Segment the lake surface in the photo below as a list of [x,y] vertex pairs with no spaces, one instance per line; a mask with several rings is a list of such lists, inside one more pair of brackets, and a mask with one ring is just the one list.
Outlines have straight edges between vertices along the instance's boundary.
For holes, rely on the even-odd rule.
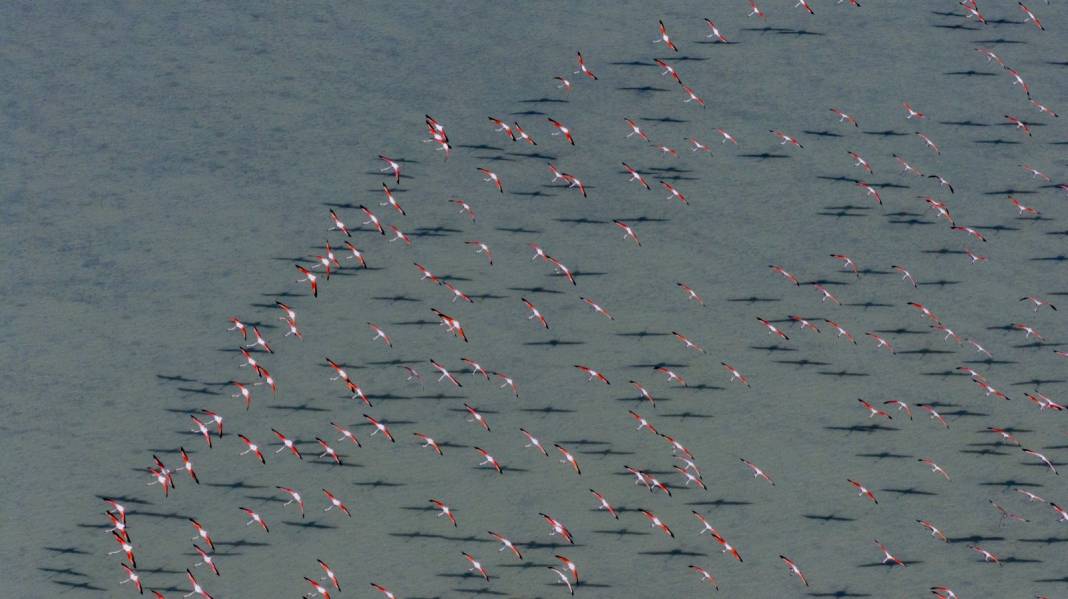
[[[130,597],[101,497],[122,497],[145,586],[175,598],[188,592],[187,567],[214,597],[297,597],[329,562],[348,597],[372,597],[374,581],[403,597],[559,597],[555,553],[574,559],[583,576],[576,597],[696,597],[714,593],[687,566],[697,564],[717,576],[721,597],[920,597],[945,584],[962,597],[1068,597],[1065,528],[1049,505],[1028,502],[1017,487],[1068,506],[1065,480],[986,428],[1003,427],[1068,471],[1067,415],[1033,406],[1024,392],[1065,400],[1064,313],[1017,301],[1028,294],[1065,305],[1066,177],[1066,119],[1039,114],[1007,71],[975,50],[988,47],[1021,74],[1037,102],[1068,113],[1068,20],[1063,3],[1031,2],[1047,31],[1033,27],[1013,3],[982,2],[986,26],[967,19],[956,2],[812,2],[814,17],[787,1],[762,2],[766,23],[731,2],[297,4],[17,2],[0,6],[3,40],[2,246],[5,341],[0,347],[4,485],[0,491],[0,574],[11,597]],[[313,299],[295,268],[347,239],[330,228],[330,208],[347,223],[370,268],[346,261]],[[258,324],[276,354],[254,354],[278,383],[277,394],[257,385],[247,412],[230,381],[253,383],[227,318]],[[709,490],[684,485],[667,441],[635,426],[630,409],[692,450]],[[185,447],[203,484],[178,471],[169,498],[149,482],[153,455],[175,468]],[[189,516],[203,523],[216,541],[219,578],[197,563]],[[224,414],[227,433],[209,450],[189,417],[205,408]],[[962,338],[980,341],[993,359],[948,340],[907,302],[921,302]],[[361,204],[411,237],[409,248],[362,225]],[[915,414],[872,419],[856,399],[909,402]],[[520,398],[464,368],[465,356],[515,379]],[[690,512],[696,509],[742,553],[742,564],[722,554]],[[454,149],[448,159],[425,140],[428,113],[444,125]],[[323,358],[341,363],[374,405],[352,400]],[[945,202],[957,224],[977,228],[986,243],[948,227],[922,198]],[[519,122],[538,144],[512,143],[486,117]],[[671,487],[672,497],[639,487],[624,466],[642,469]],[[464,344],[439,326],[432,307],[461,319],[470,341]],[[575,271],[575,286],[532,254],[533,242]],[[415,261],[475,299],[469,304],[419,276]],[[666,59],[707,105],[700,107],[652,61]],[[955,368],[965,364],[1012,399],[996,400]],[[303,491],[308,516],[283,506],[278,484]],[[954,184],[952,195],[931,178],[903,174],[893,155]],[[288,336],[276,299],[295,308],[303,341]],[[589,198],[551,178],[549,163],[582,179]],[[304,459],[278,452],[272,427],[297,440]],[[403,160],[399,186],[380,170],[379,153]],[[567,524],[575,544],[551,535],[541,511]],[[397,443],[372,436],[364,412],[388,424]],[[345,501],[353,517],[324,509],[323,487]],[[469,572],[461,551],[477,557],[492,576],[488,584]],[[517,561],[485,532],[504,533],[525,552]],[[431,358],[451,369],[464,387],[436,381]],[[674,530],[674,540],[651,526],[637,510],[651,510]],[[238,432],[266,449],[266,466],[246,454]],[[596,508],[592,487],[622,512],[618,522]],[[364,447],[340,442],[331,422],[353,428]],[[460,525],[436,517],[430,498],[450,504]],[[344,466],[319,457],[318,436],[341,453]],[[653,43],[662,18],[680,52]],[[504,464],[503,476],[480,464],[477,445]],[[260,512],[271,532],[247,525],[240,506]],[[788,575],[780,553],[798,563],[812,586]],[[549,117],[569,126],[575,146],[553,135]],[[442,442],[444,456],[420,447],[415,431]],[[539,437],[551,455],[526,447],[520,426]],[[560,461],[555,442],[581,463],[581,477]],[[935,522],[950,539],[940,544],[915,521]],[[884,566],[877,538],[908,566]],[[629,181],[621,161],[643,173],[653,190]],[[828,255],[849,254],[860,266],[859,278]],[[873,490],[878,506],[856,495],[847,477]],[[776,485],[752,477],[741,458],[763,467]],[[385,181],[408,216],[383,206]],[[579,50],[598,81],[573,74]],[[502,195],[475,170],[481,166],[500,174]],[[840,322],[859,342],[838,338],[822,318]],[[750,388],[731,381],[721,361],[749,376]],[[588,382],[576,363],[599,370],[610,383]],[[469,421],[465,402],[482,412],[490,432]],[[390,333],[393,348],[374,340],[368,321]],[[707,16],[732,43],[707,40]],[[521,297],[536,305],[551,327],[532,321]],[[972,543],[998,554],[1004,565],[984,563]],[[687,387],[667,383],[660,365],[686,377]],[[623,238],[617,219],[634,227],[642,246]],[[771,337],[757,318],[769,319],[791,339]],[[629,380],[645,385],[657,404],[640,401]],[[822,331],[799,330],[788,315],[811,319]],[[782,145],[768,130],[782,130],[805,146]],[[915,407],[934,403],[949,429]],[[897,354],[877,349],[867,331],[888,339]],[[799,278],[799,288],[769,270],[778,264]],[[616,318],[598,316],[579,297],[594,299]],[[690,204],[670,199],[659,181],[676,186]],[[1019,217],[1009,195],[1042,214]],[[464,240],[489,244],[493,266]],[[915,289],[890,266],[905,265],[919,284]],[[676,282],[690,284],[705,304],[689,301]],[[850,150],[870,161],[872,175],[853,165]],[[1029,122],[1032,137],[1013,127],[1004,114]],[[705,354],[686,349],[673,330],[703,346]],[[860,180],[880,191],[881,207],[856,184]],[[1027,338],[1013,323],[1032,325],[1045,339]],[[840,122],[830,107],[856,116],[859,127]],[[632,118],[653,141],[628,137]],[[417,368],[425,384],[408,381],[402,364]],[[462,215],[453,198],[468,201],[478,219]],[[721,144],[717,127],[733,133],[739,145]],[[712,153],[691,152],[688,137],[707,144]],[[990,501],[1028,520],[1004,519]],[[927,118],[906,119],[904,100]],[[950,481],[917,461],[937,461]],[[819,283],[841,302],[820,302]]]

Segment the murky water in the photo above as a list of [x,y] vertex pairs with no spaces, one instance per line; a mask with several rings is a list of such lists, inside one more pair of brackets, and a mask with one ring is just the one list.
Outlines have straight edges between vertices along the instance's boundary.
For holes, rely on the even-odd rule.
[[[195,566],[198,578],[215,597],[292,597],[308,591],[322,558],[339,574],[344,596],[373,596],[372,580],[405,597],[555,597],[567,592],[547,569],[558,552],[579,564],[586,597],[696,597],[711,593],[686,566],[697,564],[717,576],[723,597],[917,597],[944,583],[963,597],[1065,596],[1062,525],[1048,505],[1027,503],[1018,486],[1065,505],[1063,478],[984,429],[998,425],[1060,465],[1068,445],[1063,415],[1034,408],[1025,391],[1064,399],[1063,310],[1032,312],[1023,295],[1064,300],[1064,270],[1064,123],[1037,112],[1006,71],[974,50],[986,46],[1021,73],[1036,101],[1067,112],[1065,7],[1033,3],[1047,30],[1034,29],[1012,3],[983,3],[987,26],[964,20],[957,3],[866,2],[860,10],[824,0],[811,16],[789,2],[764,2],[768,22],[746,17],[745,2],[569,4],[129,5],[18,3],[4,6],[3,188],[4,309],[2,576],[11,596],[129,596],[99,496],[124,496],[142,579],[171,598],[190,591],[183,572],[194,564],[192,516],[213,533],[222,577]],[[344,240],[329,228],[328,208],[355,228],[362,204],[412,237],[411,248],[360,227],[353,238],[372,268],[344,267],[311,298],[294,268]],[[256,356],[278,382],[278,393],[254,386],[252,410],[244,412],[229,381],[252,382],[228,317],[259,323],[277,354]],[[684,487],[667,442],[635,426],[629,408],[693,450],[709,490]],[[463,372],[461,390],[434,380],[430,358],[462,373],[464,356],[516,380],[520,396]],[[188,449],[203,484],[182,475],[166,500],[145,471],[154,455],[176,467],[179,446]],[[922,414],[870,420],[856,398],[936,403],[949,430]],[[993,360],[944,340],[909,303],[928,305],[954,331],[991,349]],[[404,177],[394,193],[408,217],[383,206],[379,153],[402,159]],[[204,407],[225,414],[227,434],[209,451],[188,417]],[[573,452],[583,475],[525,446],[520,427]],[[958,223],[979,228],[987,243],[950,230],[920,198],[944,200]],[[349,398],[323,358],[339,361],[375,404],[370,409]],[[722,555],[689,512],[698,510],[742,553],[743,564]],[[448,161],[424,139],[426,113],[443,123],[455,148]],[[671,486],[672,498],[637,487],[623,466],[645,469]],[[1013,399],[995,400],[953,369],[966,363]],[[514,144],[485,117],[519,122],[539,145]],[[575,287],[531,254],[533,242],[577,272]],[[449,290],[419,279],[417,261],[476,300],[452,303]],[[703,110],[651,61],[665,58],[705,103]],[[582,179],[590,197],[550,182],[549,163]],[[304,341],[287,338],[276,299],[295,307]],[[471,343],[446,335],[431,307],[461,319]],[[930,178],[903,175],[892,154],[955,185],[951,195]],[[276,484],[303,491],[308,517],[282,505]],[[560,544],[538,513],[547,512],[570,527],[576,545]],[[299,441],[305,460],[275,450],[272,427]],[[507,535],[523,548],[524,562],[500,552],[487,530]],[[397,444],[370,435],[364,412],[389,423]],[[480,559],[492,577],[488,585],[466,572],[465,551]],[[265,467],[246,454],[237,432],[268,448]],[[793,558],[811,581],[807,590],[785,572],[779,554]],[[674,541],[650,526],[636,509],[654,511],[675,531]],[[658,18],[665,21],[680,53],[653,44]],[[619,522],[596,510],[592,487],[623,511]],[[343,499],[354,515],[324,511],[323,487]],[[503,476],[481,466],[474,445],[488,450],[506,467]],[[341,452],[344,466],[317,457],[317,435]],[[364,447],[340,443],[330,421],[354,428]],[[876,537],[909,566],[881,567]],[[460,526],[434,516],[431,497],[452,505]],[[446,443],[442,458],[418,446],[417,431]],[[261,512],[272,532],[246,526],[241,506]],[[834,335],[822,318],[838,321],[859,339],[857,347]],[[732,44],[709,43],[704,17],[713,18]],[[878,506],[857,496],[845,479],[859,479],[876,493]],[[1009,195],[1041,211],[1042,219],[1017,218]],[[921,518],[941,526],[951,543],[938,543],[916,523]],[[574,147],[553,135],[547,117],[571,127]],[[580,49],[599,81],[572,75]],[[491,432],[466,421],[465,401],[486,416]],[[861,277],[839,269],[832,252],[855,257]],[[627,180],[621,161],[645,174],[652,192]],[[816,321],[823,332],[803,331],[786,320],[791,313]],[[791,340],[770,338],[755,317],[777,322]],[[528,320],[523,296],[539,307],[551,329]],[[575,363],[599,369],[612,383],[587,382]],[[969,543],[997,552],[1005,565],[984,564]],[[480,179],[478,166],[500,174],[504,195]],[[740,457],[764,467],[776,486],[752,477]],[[494,266],[463,241],[484,240],[494,251]],[[1047,338],[1036,344],[1010,325],[1030,323]],[[751,389],[730,381],[723,360],[750,377]],[[634,119],[655,143],[629,137],[624,117]],[[688,388],[666,384],[661,364],[686,377]],[[799,289],[767,269],[780,264],[805,284]],[[393,349],[373,340],[367,321],[391,334]],[[877,184],[884,205],[876,205],[854,181]],[[634,226],[642,247],[624,239],[614,218]],[[868,330],[891,340],[897,354],[876,350]],[[629,379],[648,387],[657,406],[639,401]],[[812,282],[824,284],[843,304],[822,303]],[[690,205],[667,199],[661,179],[681,190]],[[779,145],[772,128],[797,137],[805,148]],[[1005,113],[1030,122],[1033,138],[1013,129]],[[890,265],[907,265],[920,287],[901,281]],[[706,306],[686,301],[679,280],[701,293]],[[948,482],[916,460],[930,457],[948,471]],[[873,175],[852,166],[849,150],[870,160]],[[407,382],[401,364],[417,367],[426,385]],[[460,198],[478,214],[472,223],[448,200]],[[600,317],[578,298],[591,297],[616,318]],[[837,122],[832,106],[857,117],[859,128]],[[704,355],[685,349],[672,330],[705,347]],[[690,152],[687,137],[708,144],[712,155]],[[1029,521],[1003,520],[989,500]],[[721,145],[717,127],[733,133],[740,145]],[[914,134],[919,130],[941,147],[937,156]],[[906,121],[902,100],[927,115]],[[1030,164],[1054,180],[1037,180],[1019,165]],[[571,93],[556,88],[557,74],[573,81]],[[965,246],[990,260],[971,265]]]

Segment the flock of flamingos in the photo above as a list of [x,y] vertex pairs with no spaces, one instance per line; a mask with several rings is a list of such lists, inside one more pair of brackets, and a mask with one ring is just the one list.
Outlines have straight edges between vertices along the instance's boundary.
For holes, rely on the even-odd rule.
[[[702,434],[698,424],[675,427],[657,417],[658,397],[688,386],[686,369],[667,362],[635,370],[617,363],[610,346],[589,354],[587,363],[561,363],[545,377],[633,391],[634,403],[626,412],[637,434],[659,440],[655,451],[628,456],[626,464],[587,463],[575,447],[547,438],[549,426],[499,430],[493,421],[520,405],[539,382],[511,377],[508,364],[471,352],[479,336],[503,335],[510,340],[567,331],[570,319],[587,318],[612,328],[634,312],[610,296],[596,297],[584,286],[583,259],[565,243],[520,242],[501,249],[479,237],[478,201],[492,202],[510,193],[515,169],[534,167],[487,164],[452,176],[483,179],[485,199],[448,199],[453,208],[442,224],[465,229],[454,255],[477,254],[487,272],[504,267],[550,277],[550,299],[540,299],[536,288],[497,299],[514,304],[515,322],[503,333],[482,327],[478,283],[437,271],[451,256],[439,253],[408,259],[410,270],[391,274],[420,280],[421,302],[396,304],[396,316],[429,318],[455,341],[453,354],[428,356],[394,367],[398,386],[437,386],[459,395],[484,382],[500,387],[501,399],[488,411],[473,398],[457,401],[470,424],[464,439],[448,438],[434,420],[392,425],[389,402],[377,401],[353,365],[336,356],[322,356],[324,371],[353,402],[336,405],[312,433],[308,423],[279,420],[271,430],[237,429],[243,415],[287,390],[271,373],[293,345],[308,348],[317,341],[300,328],[322,304],[352,293],[343,271],[360,274],[386,252],[417,252],[420,241],[406,223],[425,206],[403,202],[409,162],[382,148],[380,196],[321,211],[322,229],[330,236],[321,253],[295,265],[294,288],[276,301],[276,313],[230,316],[228,328],[240,348],[241,364],[234,364],[232,398],[184,415],[192,433],[173,456],[148,456],[146,485],[158,489],[159,499],[201,492],[200,481],[219,471],[260,463],[267,473],[280,460],[325,460],[341,465],[369,444],[419,444],[423,460],[445,460],[456,479],[490,487],[492,478],[507,482],[513,456],[526,451],[557,458],[563,467],[544,461],[545,477],[574,477],[573,493],[586,495],[601,518],[650,532],[639,538],[674,543],[682,536],[703,535],[723,556],[667,562],[666,575],[692,576],[691,597],[720,588],[717,572],[776,560],[804,593],[836,584],[807,575],[816,554],[792,534],[783,533],[779,555],[749,555],[741,533],[679,500],[716,484],[687,440]],[[942,319],[939,306],[924,304],[924,273],[899,259],[873,265],[866,255],[847,255],[828,248],[824,272],[858,281],[883,273],[881,285],[906,288],[915,300],[895,307],[903,323],[923,327],[966,359],[957,370],[989,413],[985,427],[1003,460],[1040,465],[1050,479],[1037,486],[1022,484],[992,503],[991,518],[1047,530],[1051,537],[1068,525],[1068,497],[1058,480],[1058,455],[1025,427],[1002,424],[1062,418],[1066,407],[1038,387],[1015,393],[992,367],[1000,357],[1044,351],[1068,358],[1044,333],[1059,325],[1047,290],[1031,289],[1012,297],[1004,333],[1017,334],[1021,347],[984,339],[981,327]],[[916,187],[934,225],[922,232],[959,246],[961,277],[983,277],[983,263],[997,259],[998,244],[984,227],[957,219],[958,207],[969,193],[968,174],[938,171],[941,139],[953,133],[928,116],[939,110],[900,99],[900,126],[917,141],[910,156],[886,152],[858,135],[868,115],[862,106],[824,106],[828,127],[855,145],[841,155],[841,168],[852,169],[855,200],[876,207],[906,199],[889,198],[874,173],[892,170]],[[278,501],[202,513],[188,520],[193,551],[181,590],[138,568],[140,532],[146,525],[123,497],[106,496],[106,516],[121,583],[143,594],[211,597],[216,576],[226,576],[226,562],[214,554],[223,522],[243,522],[251,533],[269,540],[276,521],[295,513],[354,520],[371,518],[334,474],[315,487],[297,488],[280,479],[274,482]],[[623,155],[601,173],[575,173],[554,161],[544,161],[545,183],[580,202],[600,202],[593,178],[621,177],[649,204],[684,220],[693,203],[706,202],[667,169],[641,168],[642,152],[682,161],[770,146],[800,158],[827,140],[769,122],[742,131],[711,127],[683,139],[662,139],[632,115],[619,114],[618,139]],[[474,505],[455,511],[446,497],[426,496],[427,508],[441,515],[440,526],[486,537],[502,552],[471,546],[455,552],[456,570],[465,581],[483,582],[490,593],[498,577],[542,575],[552,592],[624,597],[624,587],[609,593],[585,582],[597,576],[595,566],[568,554],[576,539],[594,541],[572,514],[555,512],[549,497],[542,512],[514,516],[542,521],[545,537],[529,542],[480,522]],[[854,326],[862,319],[825,280],[806,281],[788,255],[780,257],[763,274],[781,288],[788,312],[753,311],[752,337],[795,346],[828,342],[890,360],[900,349],[893,334]],[[426,115],[421,162],[439,161],[445,169],[466,144],[498,143],[532,151],[583,150],[585,125],[538,113],[518,117],[488,116],[483,139],[453,140],[446,119]],[[710,114],[713,102],[675,57],[688,42],[674,31],[703,27],[710,48],[741,35],[700,17],[692,23],[649,23],[650,83],[669,82],[678,95],[678,110]],[[1018,89],[1018,100],[995,115],[1024,143],[1045,134],[1035,123],[1057,123],[1058,114],[1037,85],[993,47],[975,47],[974,66],[999,74],[986,84]],[[1006,561],[996,545],[952,541],[956,524],[919,515],[898,525],[915,528],[916,543],[904,554],[872,535],[867,551],[889,570],[906,569],[917,552],[943,552],[950,563],[976,559],[996,569]],[[925,424],[950,447],[959,434],[947,404],[903,398],[849,398],[858,428]],[[330,559],[310,557],[303,578],[308,597],[378,592],[392,599],[409,583],[399,567],[372,580],[331,568]],[[719,355],[680,324],[664,334],[678,340],[678,356],[710,357],[724,384],[755,395],[765,363]],[[1019,185],[1035,185],[1032,200],[1004,197],[1004,215],[1042,222],[1068,189],[1035,160],[1019,167]],[[576,52],[573,67],[544,75],[547,93],[575,99],[583,86],[604,86],[616,75],[603,58]],[[690,310],[693,318],[716,308],[705,283],[679,272],[674,287],[655,290],[657,300]],[[836,502],[870,502],[873,510],[895,500],[880,493],[878,464],[861,473],[843,472]],[[644,240],[656,231],[606,214],[603,234],[640,261]],[[733,456],[733,464],[769,493],[790,493],[791,483],[756,458]],[[982,29],[992,17],[1008,19],[1010,2],[979,4],[973,0],[956,4],[961,22]],[[868,10],[859,3],[797,1],[795,8],[818,18],[830,10]],[[956,484],[952,467],[931,455],[911,456],[932,477]],[[367,323],[367,335],[386,352],[396,350],[390,322]],[[596,485],[599,467],[627,472],[635,484],[621,489]],[[1038,35],[1049,35],[1038,13],[1022,3],[1011,8]],[[928,580],[930,593],[945,599],[961,597],[948,571],[946,580]],[[500,566],[509,560],[537,562],[533,571],[509,572]],[[748,16],[762,24],[773,18],[750,0]],[[611,413],[606,408],[572,415],[592,422]],[[586,317],[561,307],[567,300],[589,308]],[[552,343],[537,349],[553,361]],[[825,316],[802,315],[815,307]],[[1035,480],[1029,467],[1020,480]]]

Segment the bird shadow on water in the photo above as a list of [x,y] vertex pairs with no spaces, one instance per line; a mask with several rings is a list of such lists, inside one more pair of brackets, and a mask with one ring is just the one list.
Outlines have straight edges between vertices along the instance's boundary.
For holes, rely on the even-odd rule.
[[561,408],[550,405],[538,408],[520,408],[520,412],[533,413],[539,413],[544,415],[557,414],[562,414],[575,413],[575,410],[566,408]]
[[[90,555],[90,553],[78,547],[70,546],[66,547],[46,546],[42,549],[56,555]],[[127,500],[121,500],[127,503],[130,502]]]
[[[858,568],[885,568],[892,571],[895,567],[900,567],[899,565],[893,562],[872,562],[857,565]],[[914,560],[900,560],[906,566],[921,564],[925,562]]]
[[389,533],[389,536],[407,539],[425,539],[440,540],[458,543],[490,543],[494,540],[471,535],[465,536],[446,535],[421,531],[413,531],[411,532],[403,532],[399,533],[395,532]]
[[336,529],[337,526],[316,521],[302,521],[282,520],[282,524],[290,527],[294,527],[306,530],[323,530]]
[[[665,116],[666,117],[639,117],[638,120],[645,122],[652,122],[674,124],[681,124],[689,122],[688,120]],[[651,169],[649,170],[659,170],[661,169]]]
[[890,129],[886,130],[878,131],[861,131],[866,135],[876,136],[881,137],[891,137],[906,136],[910,134]]
[[759,303],[769,303],[782,301],[781,298],[754,296],[748,296],[750,297],[728,298],[726,301],[734,303],[746,303],[750,304]]
[[549,155],[543,153],[537,152],[525,153],[511,152],[506,153],[511,156],[536,159],[546,161],[555,161],[559,158],[557,156]]
[[802,29],[796,29],[780,27],[767,26],[759,28],[742,28],[742,31],[747,31],[763,33],[770,33],[780,35],[791,35],[800,37],[809,36],[825,36],[826,34],[819,32]]
[[49,580],[50,583],[63,587],[68,590],[76,590],[96,592],[104,592],[107,590],[86,581]]
[[702,552],[685,550],[677,547],[669,550],[657,550],[639,551],[638,554],[641,555],[654,556],[670,558],[681,557],[705,557],[709,554]]
[[57,575],[81,577],[87,577],[88,575],[84,573],[68,567],[64,568],[44,567],[37,567],[37,570],[48,574]]
[[800,368],[811,366],[829,366],[832,364],[830,363],[805,359],[800,359],[798,360],[773,360],[773,362],[783,364],[794,365]]
[[803,514],[802,517],[806,519],[819,521],[825,523],[848,522],[852,522],[856,519],[833,514]]
[[668,92],[672,90],[665,88],[646,85],[644,86],[625,86],[614,88],[618,91],[629,91],[634,92],[639,95],[643,95],[655,92]]
[[738,154],[739,157],[759,160],[778,159],[791,159],[791,156],[784,154],[764,152],[762,153],[754,153]]
[[[824,376],[830,376],[838,378],[850,378],[867,377],[872,376],[868,373],[864,372],[854,372],[843,369],[838,371],[818,371],[817,374]],[[879,430],[899,430],[891,428],[881,427],[881,425],[872,425],[868,426],[862,426],[850,427],[850,429],[855,429],[859,431],[872,432]]]
[[872,595],[865,593],[861,593],[849,591],[847,588],[837,590],[828,592],[814,592],[808,593],[809,597],[816,597],[838,599],[847,599],[854,598],[871,597]]
[[865,433],[869,434],[883,432],[899,432],[900,428],[890,427],[876,423],[872,424],[862,425],[836,426],[824,426],[823,428],[826,430],[850,433]]
[[880,489],[880,491],[894,494],[900,496],[921,496],[926,497],[931,496],[931,497],[939,495],[937,494],[939,493],[927,491],[913,487],[907,488],[886,488]]
[[695,506],[702,506],[719,508],[724,507],[739,507],[751,505],[751,502],[742,500],[735,500],[724,498],[719,498],[711,500],[702,500],[687,502],[686,505]]
[[[599,529],[590,531],[594,534],[605,535],[611,535],[619,537],[634,536],[648,536],[652,533],[645,531],[633,530],[623,527],[616,529]],[[591,509],[590,512],[598,512],[603,510],[595,509]]]
[[897,454],[887,451],[883,451],[876,453],[860,453],[854,454],[856,457],[869,458],[876,460],[891,459],[904,459],[915,458],[911,455],[901,454]]
[[1029,42],[1018,40],[1014,40],[1000,37],[998,38],[981,40],[977,40],[973,43],[980,44],[988,45],[1005,44],[1026,44]]
[[971,27],[964,24],[958,23],[952,24],[935,24],[930,26],[937,29],[961,30],[968,31],[976,31],[981,30],[977,27]]

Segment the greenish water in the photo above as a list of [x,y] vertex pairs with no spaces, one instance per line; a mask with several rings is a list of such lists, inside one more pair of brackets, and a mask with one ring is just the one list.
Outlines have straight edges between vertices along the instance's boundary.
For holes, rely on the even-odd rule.
[[[190,591],[183,573],[196,562],[188,516],[202,521],[216,540],[221,577],[193,568],[214,597],[296,597],[325,560],[339,574],[344,597],[373,596],[372,580],[405,597],[555,597],[567,592],[546,569],[558,552],[576,561],[583,578],[577,597],[695,597],[713,593],[686,566],[697,564],[717,576],[722,597],[917,597],[944,583],[963,597],[1065,596],[1064,525],[1047,505],[1027,503],[1018,486],[1066,506],[1063,479],[984,429],[999,425],[1068,470],[1065,415],[1035,409],[1025,391],[1064,400],[1063,314],[1016,301],[1031,294],[1064,304],[1065,204],[1065,121],[1039,114],[1005,71],[973,50],[988,46],[1023,75],[1037,101],[1067,113],[1065,7],[1032,3],[1047,31],[1034,29],[1012,3],[982,3],[987,26],[965,21],[957,3],[867,2],[859,9],[823,0],[812,17],[789,2],[762,2],[768,23],[746,17],[746,3],[571,3],[231,4],[9,3],[0,10],[4,43],[2,240],[4,249],[3,438],[0,571],[8,597],[130,596],[99,497],[125,497],[141,577],[171,598]],[[355,228],[362,203],[413,238],[408,248],[361,227],[353,236],[372,269],[346,266],[311,298],[294,267],[344,239],[329,228],[328,208]],[[254,386],[252,410],[244,412],[229,381],[252,382],[226,318],[260,323],[277,354],[257,356],[278,382],[278,395]],[[667,442],[635,427],[629,408],[693,450],[709,490],[683,487]],[[870,421],[856,398],[937,403],[948,430],[918,412],[914,420]],[[463,356],[515,378],[521,398],[463,372],[461,390],[435,380],[429,358],[461,373]],[[169,499],[147,482],[153,453],[175,468],[180,445],[189,451],[203,484],[181,474]],[[379,153],[406,160],[396,195],[408,217],[382,207]],[[909,303],[927,304],[954,331],[991,349],[994,361],[944,340]],[[791,314],[837,320],[858,337],[858,346],[783,322]],[[210,451],[189,428],[201,407],[223,413],[227,432]],[[573,452],[583,473],[525,447],[520,426]],[[950,230],[920,198],[944,200],[959,224],[981,227],[986,244]],[[424,140],[426,113],[443,122],[455,147],[448,162]],[[322,359],[341,361],[375,406],[351,401]],[[690,511],[700,511],[743,555],[738,564],[703,534]],[[624,464],[647,470],[672,487],[672,498],[636,487]],[[539,145],[512,144],[485,117],[518,121]],[[574,288],[530,253],[534,242],[577,272]],[[953,370],[966,363],[1013,399],[997,401]],[[696,107],[651,59],[666,58],[707,105]],[[469,305],[418,276],[417,261],[476,299]],[[549,161],[584,180],[589,199],[550,181]],[[431,307],[460,318],[470,339],[466,345],[438,327]],[[892,154],[955,184],[951,195],[931,179],[901,175]],[[304,341],[285,337],[276,298],[295,307]],[[307,518],[280,503],[275,485],[299,488],[307,501]],[[272,427],[299,441],[305,460],[275,452]],[[557,545],[539,511],[565,522],[576,545]],[[500,552],[487,530],[503,533],[522,547],[524,562]],[[364,412],[389,423],[397,443],[370,436]],[[267,449],[267,465],[256,463],[233,433],[244,433]],[[455,529],[429,509],[431,498],[446,500],[460,520]],[[332,442],[346,465],[316,458],[316,435]],[[324,511],[323,487],[344,499],[354,516]],[[653,44],[658,18],[667,24],[680,54]],[[652,510],[676,532],[674,541],[651,527],[636,509]],[[864,269],[859,279],[838,268],[830,253],[850,254]],[[330,421],[352,426],[364,448],[339,443]],[[482,467],[473,446],[485,447],[505,466],[504,476]],[[619,522],[596,510],[591,487],[623,511]],[[665,363],[687,378],[688,388],[671,386],[652,368]],[[463,550],[480,559],[492,581],[467,576]],[[414,431],[448,443],[441,458],[418,446]],[[548,332],[529,320],[521,296],[533,301],[551,324]],[[261,512],[272,532],[245,526],[241,505]],[[733,44],[708,44],[704,17],[712,18]],[[876,537],[910,565],[882,567]],[[1041,211],[1043,219],[1017,218],[1009,194]],[[571,127],[575,147],[550,134],[549,116]],[[857,496],[845,479],[859,479],[876,493],[878,506]],[[645,173],[653,192],[628,181],[621,160]],[[628,380],[640,380],[657,400],[656,408],[637,400]],[[574,363],[596,367],[612,384],[587,383]],[[998,554],[1005,565],[986,564],[966,546],[976,543]],[[778,344],[754,318],[775,321],[791,338]],[[914,521],[931,519],[952,541],[939,544]],[[787,575],[780,553],[797,561],[812,587]],[[750,376],[751,389],[730,382],[721,360]],[[464,401],[482,411],[492,431],[466,421]],[[481,181],[478,166],[499,172],[506,194]],[[495,252],[492,268],[465,241],[484,240]],[[635,119],[656,145],[629,138],[625,118]],[[580,49],[599,81],[572,75]],[[777,484],[754,479],[738,458],[760,464]],[[798,289],[767,269],[778,263],[807,284]],[[849,179],[881,185],[881,208]],[[821,303],[811,282],[820,280],[843,304]],[[393,349],[371,339],[368,320],[392,335]],[[1032,324],[1047,340],[1037,345],[1010,324]],[[643,245],[625,241],[613,218],[633,225]],[[914,290],[889,268],[906,264],[921,285]],[[688,207],[666,198],[662,178],[687,195]],[[804,149],[779,145],[770,128],[798,137]],[[950,472],[949,482],[916,461],[929,456]],[[1014,130],[1005,113],[1031,122],[1033,138]],[[590,297],[616,316],[609,322],[578,300]],[[417,367],[426,386],[406,382],[400,363]],[[875,348],[867,330],[893,342],[896,356]],[[466,199],[478,216],[473,224],[448,199]],[[707,305],[686,301],[677,281],[691,284]],[[831,106],[857,116],[859,128],[838,123]],[[704,346],[706,355],[684,349],[671,330]],[[876,172],[853,167],[847,150],[863,154]],[[690,152],[684,137],[706,142],[714,155]],[[924,121],[906,120],[902,100],[926,114]],[[741,145],[720,145],[716,127],[732,132]],[[919,130],[940,145],[936,156],[913,134]],[[989,500],[1029,521],[1003,520]],[[1037,180],[1019,165],[1032,164],[1054,180]],[[571,94],[555,88],[557,74],[572,79]],[[969,265],[965,245],[990,260]],[[655,150],[660,143],[679,150],[676,159]]]

